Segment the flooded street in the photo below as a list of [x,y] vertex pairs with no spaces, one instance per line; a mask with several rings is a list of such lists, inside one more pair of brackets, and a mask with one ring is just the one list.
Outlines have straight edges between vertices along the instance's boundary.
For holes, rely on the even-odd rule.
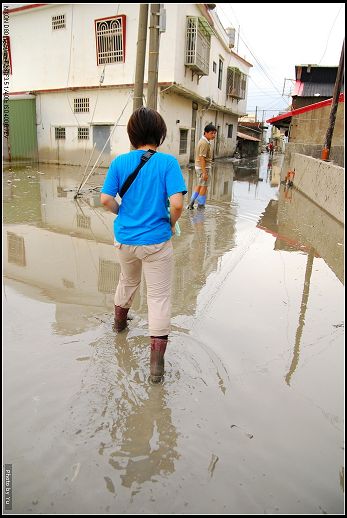
[[[174,237],[175,269],[172,328],[166,355],[164,384],[149,384],[149,345],[145,285],[141,286],[130,313],[132,317],[128,330],[117,335],[112,331],[114,291],[120,274],[113,245],[113,216],[100,206],[98,189],[102,184],[106,170],[93,175],[83,196],[73,199],[84,172],[78,167],[45,165],[13,167],[4,171],[3,256],[4,376],[4,462],[13,466],[13,514],[344,514],[344,227],[295,189],[280,186],[281,154],[269,163],[267,153],[252,162],[224,160],[215,162],[205,210],[184,211],[180,220],[181,236]],[[183,170],[188,190],[186,205],[195,182],[192,169]]]

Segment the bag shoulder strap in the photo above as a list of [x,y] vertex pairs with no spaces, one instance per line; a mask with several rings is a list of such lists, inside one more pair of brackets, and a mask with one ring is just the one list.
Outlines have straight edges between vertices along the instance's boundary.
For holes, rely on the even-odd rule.
[[122,198],[131,185],[135,179],[140,170],[156,151],[149,149],[142,155],[140,163],[136,168],[127,178],[121,188],[119,192],[119,196]]

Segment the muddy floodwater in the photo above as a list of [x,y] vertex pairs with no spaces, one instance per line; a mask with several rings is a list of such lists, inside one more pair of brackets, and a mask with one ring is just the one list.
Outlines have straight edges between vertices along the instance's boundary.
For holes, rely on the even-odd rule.
[[[103,183],[105,169],[94,174],[76,200],[74,196],[84,174],[83,168],[40,164],[7,167],[4,172],[3,217],[3,375],[3,463],[13,465],[12,509],[5,514],[344,514],[344,227],[295,189],[286,189],[280,184],[281,154],[270,163],[266,153],[255,160],[221,160],[214,163],[206,210],[185,211],[180,219],[181,235],[174,237],[175,271],[171,336],[167,350],[165,381],[157,386],[149,383],[149,344],[145,285],[141,286],[132,308],[128,331],[115,335],[112,329],[114,292],[120,272],[113,245],[113,216],[100,206],[98,189]],[[192,169],[183,170],[188,189],[187,205],[195,180]]]

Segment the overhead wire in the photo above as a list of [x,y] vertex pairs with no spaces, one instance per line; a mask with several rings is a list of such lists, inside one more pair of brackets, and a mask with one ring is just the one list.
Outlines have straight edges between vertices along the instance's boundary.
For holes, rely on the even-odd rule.
[[345,4],[341,4],[341,5],[337,14],[330,29],[327,40],[325,49],[321,58],[319,62],[318,63],[319,66],[324,57],[327,49],[328,47],[329,40],[334,26],[338,17],[339,14],[342,8]]
[[[259,65],[260,69],[264,74],[281,97],[283,97],[276,85],[275,85],[262,64],[249,47],[243,37],[241,37],[240,32],[239,30],[239,36],[242,41],[253,57],[258,65]],[[234,25],[227,14],[225,12],[223,8],[219,3],[219,7],[228,21],[232,25]]]

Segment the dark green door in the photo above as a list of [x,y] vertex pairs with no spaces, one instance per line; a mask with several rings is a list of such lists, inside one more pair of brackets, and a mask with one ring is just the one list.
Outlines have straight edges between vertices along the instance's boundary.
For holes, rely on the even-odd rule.
[[38,161],[37,131],[36,126],[36,104],[35,99],[22,99],[18,100],[9,100],[9,156],[11,161],[18,160],[23,160]]

